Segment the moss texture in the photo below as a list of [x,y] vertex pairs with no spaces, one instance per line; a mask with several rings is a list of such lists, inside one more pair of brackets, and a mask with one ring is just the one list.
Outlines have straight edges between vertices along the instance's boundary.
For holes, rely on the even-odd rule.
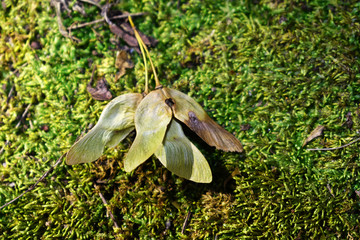
[[[335,147],[349,142],[358,135],[360,120],[359,102],[360,98],[360,4],[356,1],[317,0],[313,1],[284,0],[232,1],[174,1],[121,1],[113,7],[130,12],[148,12],[146,16],[134,18],[135,23],[141,31],[158,39],[160,43],[150,51],[163,85],[171,86],[188,94],[198,101],[216,121],[238,137],[244,145],[247,154],[225,153],[209,147],[194,136],[192,141],[196,143],[210,163],[214,178],[212,184],[197,184],[172,175],[154,157],[130,174],[124,173],[122,160],[133,140],[134,134],[114,149],[110,149],[95,163],[68,166],[63,163],[35,189],[16,202],[0,211],[0,237],[4,239],[41,239],[56,238],[79,239],[287,239],[360,239],[360,208],[359,143],[340,150],[322,152],[306,151],[307,147]],[[131,56],[136,66],[118,81],[114,82],[116,45],[107,25],[92,26],[71,31],[82,43],[75,43],[59,34],[55,11],[48,1],[4,1],[0,13],[0,150],[0,206],[27,189],[67,151],[79,135],[89,129],[97,120],[106,102],[94,101],[85,89],[92,72],[91,63],[98,66],[97,76],[106,78],[114,96],[127,92],[141,92],[144,87],[144,67],[141,57],[135,53]],[[90,21],[100,17],[97,7],[84,4],[89,17],[83,17],[80,13],[63,14],[64,25],[69,27],[72,23]],[[302,148],[303,141],[319,124],[326,127],[324,134]],[[113,213],[119,228],[115,228],[107,209]],[[191,216],[182,234],[183,223],[189,212]],[[98,192],[103,194],[109,205],[103,204]],[[34,42],[40,44],[42,49],[34,49]],[[21,122],[17,125],[28,105],[28,110]]]

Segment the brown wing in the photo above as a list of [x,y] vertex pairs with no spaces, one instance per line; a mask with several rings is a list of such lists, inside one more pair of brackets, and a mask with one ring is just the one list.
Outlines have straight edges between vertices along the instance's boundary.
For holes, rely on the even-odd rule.
[[172,107],[175,118],[176,118],[185,124],[208,144],[224,151],[240,152],[244,151],[242,145],[238,139],[230,133],[224,129],[211,119],[201,106],[193,99],[187,95],[179,91],[172,89],[167,88],[163,88],[163,91],[167,92],[171,97],[173,101]]

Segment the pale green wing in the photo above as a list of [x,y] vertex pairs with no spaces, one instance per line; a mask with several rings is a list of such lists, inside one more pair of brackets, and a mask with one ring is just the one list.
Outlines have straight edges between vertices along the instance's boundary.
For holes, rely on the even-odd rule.
[[155,153],[156,156],[165,167],[172,172],[177,175],[186,179],[196,182],[204,183],[208,183],[212,181],[212,175],[211,170],[205,158],[202,154],[185,136],[181,126],[176,120],[172,120],[168,129],[166,133],[164,141]]
[[167,127],[172,117],[172,112],[170,107],[165,102],[166,99],[161,90],[156,90],[151,92],[142,100],[137,109],[135,115],[135,119],[136,137],[124,161],[124,165],[125,171],[130,172],[149,158],[156,150],[162,142],[164,138]]
[[[105,146],[113,147],[126,137],[135,127],[131,127],[120,131],[110,131],[102,129],[98,127],[94,127],[93,129],[78,141],[72,146],[67,154],[66,161],[67,165],[72,165],[81,163],[85,163],[94,161],[100,157],[103,153]],[[113,144],[106,144],[110,140]]]
[[187,95],[179,91],[173,89],[165,88],[163,90],[168,92],[172,99],[174,103],[172,107],[175,118],[176,118],[185,124],[208,144],[222,150],[226,151],[230,151],[243,152],[243,147],[239,140],[230,133],[224,129],[211,119],[201,106],[193,99]]
[[110,147],[114,147],[128,135],[134,128],[134,119],[136,107],[142,99],[142,95],[137,93],[128,93],[120,96],[114,99],[106,105],[100,117],[98,122],[93,129],[73,145],[67,154],[66,163],[70,165],[94,161],[102,155],[105,146]]

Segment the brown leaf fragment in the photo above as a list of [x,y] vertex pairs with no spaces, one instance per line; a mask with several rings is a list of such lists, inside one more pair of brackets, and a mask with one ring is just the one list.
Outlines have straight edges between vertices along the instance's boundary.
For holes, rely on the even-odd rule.
[[244,124],[240,126],[240,130],[243,131],[248,131],[251,127],[251,125],[249,124]]
[[112,23],[110,24],[109,25],[110,31],[116,35],[117,36],[124,40],[129,46],[134,47],[138,47],[138,44],[136,38],[132,36],[116,25]]
[[110,20],[109,15],[110,14],[109,11],[111,7],[111,4],[106,4],[102,9],[102,15],[103,15],[105,20],[108,24],[111,32],[112,32],[117,36],[124,40],[129,46],[138,48],[138,46],[139,46],[135,37],[130,35],[130,34]]
[[[122,22],[118,21],[115,23],[110,20],[113,14],[113,12],[109,11],[111,7],[111,4],[106,4],[102,9],[102,16],[103,14],[105,20],[108,24],[111,32],[112,32],[117,36],[125,41],[129,46],[134,47],[136,51],[140,54],[141,53],[139,47],[138,43],[136,39],[135,34],[130,24],[124,20]],[[138,32],[142,39],[145,44],[150,47],[155,47],[158,42],[156,39],[151,37],[147,36],[139,31]],[[117,14],[119,14],[118,11]]]
[[355,192],[358,196],[360,199],[360,190],[355,190]]
[[[142,33],[141,31],[137,30],[141,38],[145,44],[146,46],[151,47],[155,47],[157,44],[158,42],[159,41],[154,38],[150,36],[148,36]],[[134,30],[133,30],[131,26],[128,22],[125,22],[120,25],[124,31],[125,31],[130,34],[134,36],[135,36]]]
[[108,100],[112,99],[112,95],[110,91],[109,90],[107,81],[104,79],[100,79],[97,83],[96,87],[94,88],[91,86],[92,82],[91,80],[87,86],[87,90],[95,100],[99,100],[101,101]]
[[33,49],[37,49],[35,50],[42,49],[42,45],[37,41],[33,41],[30,43],[30,47]]
[[349,129],[351,129],[353,125],[352,115],[351,112],[348,112],[345,117],[346,117],[346,121],[341,125],[344,126],[345,126]]
[[322,135],[322,133],[325,127],[321,125],[320,125],[316,127],[305,140],[302,146],[303,147],[308,143],[314,139]]
[[116,74],[115,79],[114,81],[117,82],[117,80],[123,76],[126,72],[126,68],[133,68],[134,66],[133,62],[131,60],[129,55],[126,50],[121,50],[117,52],[117,54],[115,63],[115,67],[119,69],[119,72]]

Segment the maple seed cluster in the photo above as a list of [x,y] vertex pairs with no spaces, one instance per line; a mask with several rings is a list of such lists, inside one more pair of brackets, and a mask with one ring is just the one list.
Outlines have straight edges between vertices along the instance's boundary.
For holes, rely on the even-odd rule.
[[[102,155],[105,147],[114,147],[126,137],[129,133],[135,129],[136,137],[125,158],[124,163],[125,171],[129,172],[133,170],[152,156],[154,154],[166,168],[177,175],[195,182],[208,183],[212,181],[212,174],[208,162],[198,149],[184,134],[181,123],[185,124],[209,145],[225,151],[242,152],[243,148],[239,140],[212,120],[200,105],[193,99],[187,95],[177,90],[164,87],[160,84],[150,57],[149,58],[154,73],[156,84],[156,89],[148,93],[147,75],[144,94],[130,93],[119,96],[108,103],[94,128],[72,146],[67,155],[66,163],[70,165],[94,161]],[[144,56],[144,48],[149,57],[148,51],[134,28],[135,35]]]

